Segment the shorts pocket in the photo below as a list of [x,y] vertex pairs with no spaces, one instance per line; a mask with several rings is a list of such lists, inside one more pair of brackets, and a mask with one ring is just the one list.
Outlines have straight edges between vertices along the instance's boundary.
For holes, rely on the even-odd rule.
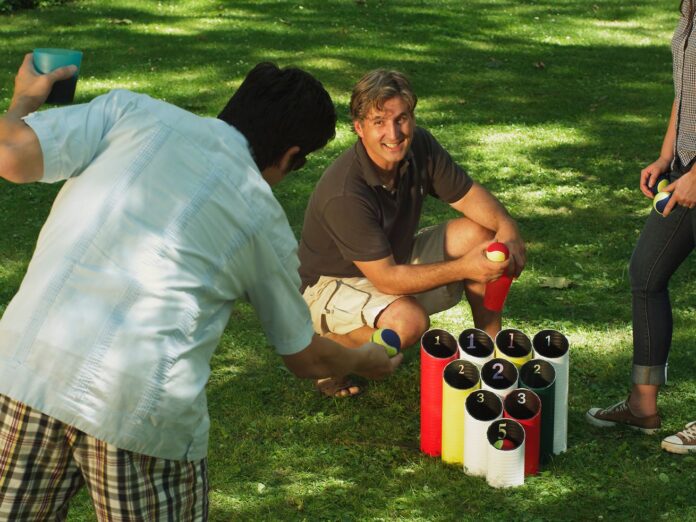
[[329,331],[339,334],[344,334],[361,327],[366,324],[363,317],[363,309],[372,296],[367,292],[349,286],[342,282],[337,280],[333,292],[325,304],[322,316],[322,320]]

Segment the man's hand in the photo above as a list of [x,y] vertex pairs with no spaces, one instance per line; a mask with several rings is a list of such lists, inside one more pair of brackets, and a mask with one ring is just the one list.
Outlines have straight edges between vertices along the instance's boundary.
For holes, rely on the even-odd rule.
[[668,158],[660,156],[657,160],[641,170],[639,186],[644,195],[652,200],[654,196],[651,190],[655,183],[658,176],[668,171],[671,163],[671,158]]
[[512,225],[502,226],[496,232],[496,240],[505,244],[508,248],[510,253],[509,260],[509,267],[506,272],[515,278],[519,277],[526,264],[526,249],[525,244],[520,235],[517,225]]
[[498,238],[498,240],[504,243],[508,248],[510,252],[508,274],[515,278],[519,277],[526,264],[526,248],[522,238],[510,239],[506,240],[503,238]]
[[663,189],[665,193],[671,191],[672,195],[663,212],[663,216],[666,217],[670,214],[672,210],[677,204],[692,209],[696,206],[696,174],[693,169]]
[[44,103],[56,81],[64,80],[69,78],[77,72],[77,67],[73,65],[59,68],[47,74],[41,74],[37,72],[33,65],[33,54],[29,53],[25,55],[24,60],[15,78],[14,94],[10,106],[10,110],[14,109],[20,111],[20,116],[24,116],[36,110]]
[[382,379],[387,377],[393,373],[403,360],[403,354],[400,353],[390,358],[384,346],[371,342],[369,342],[355,349],[364,353],[360,362],[354,371],[354,373],[369,379]]
[[511,256],[510,259],[500,262],[492,261],[487,258],[486,253],[486,249],[491,242],[487,241],[470,250],[467,254],[457,259],[449,262],[457,265],[461,269],[459,279],[462,280],[466,279],[481,283],[486,283],[499,278],[509,269]]

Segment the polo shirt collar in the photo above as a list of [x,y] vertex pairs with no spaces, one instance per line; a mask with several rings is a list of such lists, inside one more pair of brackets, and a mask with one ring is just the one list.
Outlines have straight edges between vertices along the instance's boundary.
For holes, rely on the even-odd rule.
[[[363,177],[368,185],[381,187],[382,185],[378,174],[378,170],[376,166],[369,156],[360,138],[358,138],[355,148],[358,159],[363,168],[361,169]],[[405,158],[399,163],[399,176],[403,175],[407,170],[412,160],[413,154],[412,149],[409,150]]]

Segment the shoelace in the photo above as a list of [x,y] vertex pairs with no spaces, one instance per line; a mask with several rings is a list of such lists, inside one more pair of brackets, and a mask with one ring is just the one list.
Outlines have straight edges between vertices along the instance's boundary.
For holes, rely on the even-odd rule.
[[696,420],[686,425],[685,429],[678,434],[684,439],[686,443],[692,443],[696,442]]
[[626,400],[623,400],[609,407],[602,410],[602,413],[607,414],[616,412],[619,413],[628,410],[628,405]]

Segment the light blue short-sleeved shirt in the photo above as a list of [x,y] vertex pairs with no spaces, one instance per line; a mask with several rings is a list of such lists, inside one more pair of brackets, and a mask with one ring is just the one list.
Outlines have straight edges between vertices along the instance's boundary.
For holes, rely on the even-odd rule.
[[199,117],[166,103],[126,91],[114,91],[87,104],[30,114],[25,120],[39,137],[44,159],[44,182],[66,179],[44,224],[22,285],[0,320],[0,392],[122,449],[167,459],[196,460],[206,456],[209,424],[204,386],[210,374],[209,362],[229,318],[234,300],[243,296],[255,307],[268,339],[279,354],[294,354],[310,344],[313,332],[308,311],[299,291],[297,244],[282,209],[256,167],[243,136],[221,120]]

